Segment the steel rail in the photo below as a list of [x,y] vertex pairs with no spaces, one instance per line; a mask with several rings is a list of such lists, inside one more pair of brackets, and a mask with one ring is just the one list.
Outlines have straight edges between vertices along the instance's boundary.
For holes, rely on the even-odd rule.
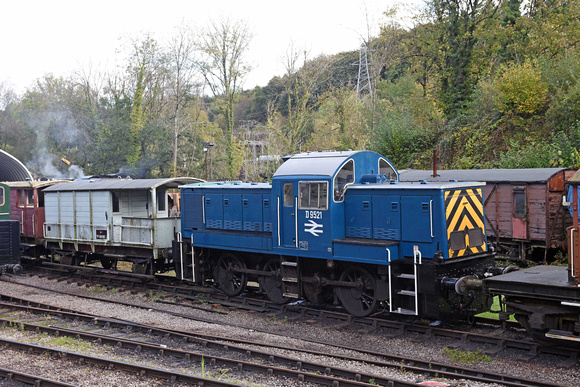
[[[170,356],[190,362],[202,362],[214,366],[228,367],[238,371],[259,372],[264,374],[288,378],[302,382],[309,382],[323,385],[353,387],[368,386],[374,383],[387,386],[399,387],[418,386],[414,383],[368,374],[349,371],[344,369],[300,360],[292,358],[243,349],[243,353],[251,358],[259,357],[269,363],[278,362],[296,369],[276,367],[269,364],[265,365],[258,363],[209,355],[201,353],[170,348],[164,345],[152,344],[137,340],[99,334],[65,328],[34,324],[29,322],[14,322],[13,320],[0,318],[0,323],[9,324],[17,323],[20,329],[40,333],[45,333],[57,336],[67,336],[104,345],[132,350],[136,353],[148,352],[163,356]],[[229,351],[229,346],[222,343],[217,348]],[[138,327],[149,333],[155,328],[149,327]],[[125,326],[129,323],[119,323]]]
[[[205,347],[237,352],[253,358],[260,358],[268,362],[276,362],[284,364],[290,367],[298,367],[313,372],[317,372],[329,375],[338,375],[358,381],[365,380],[378,379],[371,375],[364,375],[313,363],[304,362],[290,357],[274,355],[229,344],[225,345],[220,340],[248,345],[266,346],[262,343],[203,335],[193,335],[176,331],[146,326],[123,320],[98,318],[89,315],[85,316],[59,311],[60,317],[81,320],[88,322],[105,324],[106,329],[113,327],[133,332],[144,331],[149,335],[153,333],[158,336],[168,338],[172,337],[182,341],[193,341]],[[386,359],[382,361],[375,361],[347,356],[325,353],[317,351],[301,349],[298,351],[320,356],[329,356],[346,360],[363,362],[377,366],[395,368],[405,367],[405,370],[439,377],[458,378],[490,383],[501,383],[507,386],[517,386],[554,387],[559,385],[532,380],[514,377],[457,366],[365,350],[364,353]],[[64,334],[90,341],[96,341],[102,344],[106,343],[117,347],[147,349],[151,351],[161,351],[174,356],[190,360],[195,354],[189,354],[162,348],[156,345],[146,346],[140,342],[126,341],[117,337],[113,338],[69,329],[23,323],[24,329],[40,331],[56,335]],[[336,347],[348,350],[361,352],[360,349],[332,344]],[[276,347],[295,352],[296,348],[281,346]],[[42,313],[51,311],[33,308],[33,312]],[[238,366],[235,364],[225,364],[231,367]],[[297,375],[282,375],[288,377]],[[22,307],[16,304],[15,308]],[[9,319],[4,323],[10,323]]]
[[30,374],[5,368],[0,368],[0,378],[2,378],[9,382],[16,381],[25,384],[33,386],[44,387],[74,387],[78,385],[66,383]]
[[137,373],[138,375],[160,378],[174,382],[194,383],[205,386],[216,387],[220,387],[241,386],[233,383],[169,371],[157,368],[145,366],[87,355],[69,351],[56,349],[37,345],[0,338],[0,345],[7,346],[31,353],[45,354],[49,354],[90,364],[99,365],[111,369],[115,369]]

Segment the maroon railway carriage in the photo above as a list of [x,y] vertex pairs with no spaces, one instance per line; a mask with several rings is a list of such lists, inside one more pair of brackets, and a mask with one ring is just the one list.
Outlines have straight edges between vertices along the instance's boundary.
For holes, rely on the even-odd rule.
[[63,182],[63,180],[47,180],[45,181],[15,181],[6,183],[10,188],[11,210],[11,219],[20,221],[20,226],[21,246],[24,256],[37,257],[46,253],[44,246],[44,224],[45,220],[44,197],[42,191],[46,188],[55,184]]
[[562,205],[563,198],[567,191],[567,183],[577,170],[569,168],[539,168],[535,169],[485,169],[463,170],[437,170],[437,177],[433,179],[433,170],[408,170],[400,171],[400,181],[426,180],[431,181],[482,181],[487,183],[484,188],[487,240],[494,244],[499,253],[515,258],[539,260],[551,260],[554,254],[565,248],[566,238],[566,227],[572,224],[572,218]]

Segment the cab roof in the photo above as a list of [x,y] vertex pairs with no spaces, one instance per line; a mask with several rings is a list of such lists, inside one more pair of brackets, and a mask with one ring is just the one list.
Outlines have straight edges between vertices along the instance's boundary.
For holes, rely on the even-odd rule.
[[[388,159],[375,152],[369,151],[350,151],[330,151],[310,152],[297,154],[290,157],[278,168],[273,177],[309,175],[333,177],[347,159],[352,158],[356,163],[364,165],[363,169],[373,169],[374,173],[378,173],[378,159],[384,159],[393,169],[396,173],[396,168],[392,165]],[[370,171],[361,173],[372,173]]]

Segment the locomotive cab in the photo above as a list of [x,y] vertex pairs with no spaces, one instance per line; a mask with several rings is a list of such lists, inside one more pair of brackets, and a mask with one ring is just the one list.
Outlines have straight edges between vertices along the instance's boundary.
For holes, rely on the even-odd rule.
[[351,185],[360,183],[369,175],[380,176],[385,180],[398,181],[398,172],[387,159],[374,152],[346,151],[348,152],[315,152],[295,155],[283,164],[276,172],[272,180],[272,190],[276,205],[275,218],[279,221],[274,224],[274,234],[276,238],[275,248],[277,253],[284,255],[310,256],[314,253],[317,258],[333,258],[333,240],[343,238],[345,234],[345,205],[344,200],[346,192]]

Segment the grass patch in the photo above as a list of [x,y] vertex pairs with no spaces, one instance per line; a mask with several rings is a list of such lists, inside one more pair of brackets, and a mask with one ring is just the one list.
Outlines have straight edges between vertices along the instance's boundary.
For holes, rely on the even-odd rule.
[[[479,317],[489,318],[494,319],[498,319],[498,313],[501,309],[500,301],[499,296],[494,296],[493,298],[493,302],[491,307],[491,311],[485,312],[476,315]],[[508,320],[515,321],[516,321],[513,314],[509,316]]]
[[447,357],[453,361],[462,363],[467,364],[475,364],[481,362],[488,362],[492,359],[488,356],[481,350],[475,352],[467,351],[463,351],[456,349],[452,349],[445,347],[444,352]]
[[66,348],[75,351],[87,351],[93,348],[91,344],[85,341],[65,336],[58,337],[52,337],[47,339],[46,342],[47,345]]

